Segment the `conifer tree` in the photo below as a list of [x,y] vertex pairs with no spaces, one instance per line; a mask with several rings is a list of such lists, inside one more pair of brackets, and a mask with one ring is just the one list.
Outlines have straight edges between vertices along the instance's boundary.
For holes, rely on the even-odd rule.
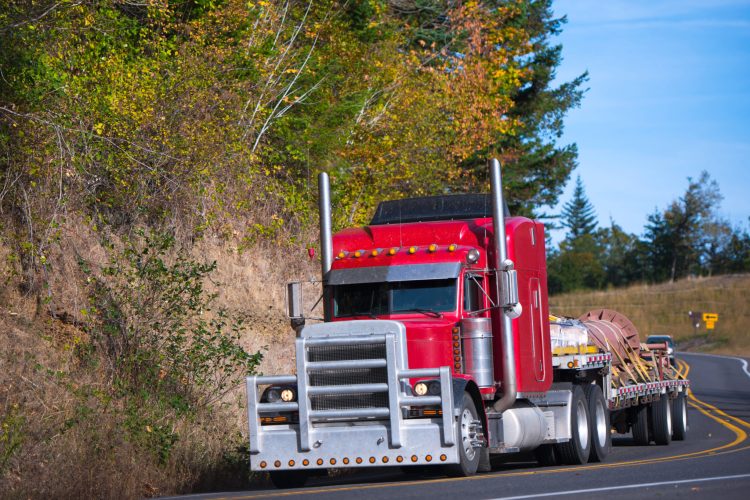
[[573,241],[587,235],[593,235],[597,226],[595,211],[592,205],[586,196],[583,184],[579,175],[576,181],[576,185],[572,199],[565,203],[562,212],[562,225],[569,229],[567,239]]

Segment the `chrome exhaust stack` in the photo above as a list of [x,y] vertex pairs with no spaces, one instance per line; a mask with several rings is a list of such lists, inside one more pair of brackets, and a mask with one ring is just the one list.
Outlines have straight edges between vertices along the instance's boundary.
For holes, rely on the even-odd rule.
[[328,276],[332,266],[333,258],[331,208],[330,185],[329,177],[327,173],[321,172],[318,177],[319,197],[320,242],[321,258],[321,277],[324,321],[331,321],[329,307],[331,295],[331,291],[327,286]]
[[320,237],[321,259],[321,279],[324,285],[327,281],[327,276],[332,266],[333,257],[332,242],[331,202],[330,199],[330,183],[328,173],[322,172],[318,175],[319,199]]
[[499,305],[502,309],[502,334],[501,338],[503,374],[502,397],[493,404],[493,409],[498,412],[502,412],[512,407],[517,398],[517,391],[514,338],[512,332],[512,318],[520,316],[520,305],[518,301],[518,290],[516,274],[513,268],[513,262],[507,258],[504,206],[500,162],[493,158],[490,162],[490,174],[492,197],[494,239],[496,279]]

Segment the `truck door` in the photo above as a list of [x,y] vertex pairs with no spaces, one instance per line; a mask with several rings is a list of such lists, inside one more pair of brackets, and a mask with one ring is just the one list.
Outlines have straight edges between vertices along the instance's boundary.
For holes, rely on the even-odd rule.
[[546,377],[546,372],[545,368],[546,364],[545,354],[545,350],[543,346],[543,319],[542,314],[540,282],[538,278],[531,278],[529,282],[529,303],[531,307],[530,315],[534,374],[537,381],[543,381]]

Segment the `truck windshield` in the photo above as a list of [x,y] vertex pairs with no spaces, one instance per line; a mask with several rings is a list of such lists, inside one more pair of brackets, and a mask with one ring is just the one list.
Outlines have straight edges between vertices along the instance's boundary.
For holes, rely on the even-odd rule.
[[334,317],[358,316],[363,315],[372,316],[403,312],[414,312],[435,313],[453,311],[457,308],[457,285],[455,279],[370,283],[335,286],[334,291]]

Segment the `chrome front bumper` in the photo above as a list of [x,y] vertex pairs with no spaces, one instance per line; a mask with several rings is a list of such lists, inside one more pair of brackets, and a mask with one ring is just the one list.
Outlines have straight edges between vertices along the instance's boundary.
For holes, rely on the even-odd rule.
[[[450,367],[409,370],[406,364],[404,325],[393,321],[354,321],[313,325],[304,329],[300,338],[296,338],[297,373],[304,376],[252,376],[247,378],[249,445],[252,471],[334,467],[354,467],[440,463],[457,463],[459,458],[454,421],[454,399]],[[316,386],[309,385],[310,373],[351,368],[355,362],[357,366],[386,368],[388,383]],[[385,359],[368,359],[307,362],[308,347],[350,345],[384,345]],[[387,393],[388,406],[369,408],[334,409],[312,409],[310,395],[326,395],[358,394],[363,392]],[[259,398],[259,385],[297,385],[297,402],[260,403]],[[422,377],[440,380],[440,395],[412,396],[407,379]],[[260,416],[298,411],[299,424],[261,425]],[[407,407],[438,406],[443,416],[436,418],[406,419],[405,415]]]

